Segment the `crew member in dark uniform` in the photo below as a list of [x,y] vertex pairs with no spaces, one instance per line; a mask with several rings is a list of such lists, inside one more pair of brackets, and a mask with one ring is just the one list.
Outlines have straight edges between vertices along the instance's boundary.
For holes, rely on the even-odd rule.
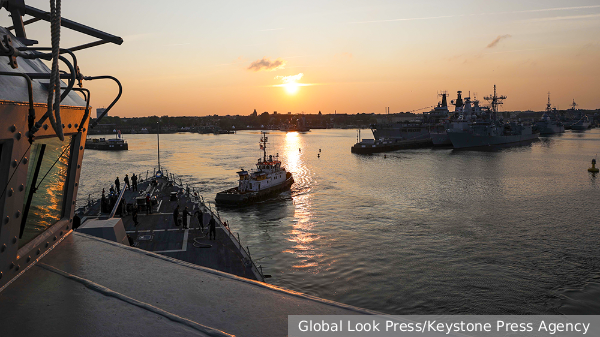
[[187,205],[184,209],[183,214],[183,228],[187,229],[188,227],[188,217],[189,213]]
[[216,239],[216,222],[214,218],[215,217],[211,217],[210,221],[209,222],[209,228],[210,226],[209,235],[209,239]]
[[117,193],[120,193],[120,184],[119,177],[117,177],[115,181],[115,185],[117,190]]
[[128,190],[131,189],[129,178],[127,173],[124,178],[124,188]]
[[133,191],[137,191],[138,190],[137,187],[137,181],[138,179],[134,172],[134,174],[133,174],[131,179],[132,185],[132,189]]
[[173,213],[173,217],[175,225],[175,226],[179,226],[178,220],[179,218],[179,205],[177,205]]

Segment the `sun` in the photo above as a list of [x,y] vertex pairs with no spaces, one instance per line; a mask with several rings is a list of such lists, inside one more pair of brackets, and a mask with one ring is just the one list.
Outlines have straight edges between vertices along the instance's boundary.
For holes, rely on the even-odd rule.
[[283,85],[288,94],[295,94],[298,92],[299,88],[299,84],[296,82],[292,81]]

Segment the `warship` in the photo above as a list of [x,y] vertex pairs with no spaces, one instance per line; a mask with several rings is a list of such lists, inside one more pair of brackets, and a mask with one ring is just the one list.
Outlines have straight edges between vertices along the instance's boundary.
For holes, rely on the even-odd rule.
[[526,125],[517,122],[505,123],[498,118],[498,106],[502,104],[506,96],[498,96],[496,92],[496,87],[494,84],[494,94],[484,98],[492,102],[491,119],[482,121],[477,121],[470,123],[466,129],[448,129],[448,135],[455,149],[477,148],[502,145],[516,145],[528,143],[538,139],[539,134],[534,131],[531,125]]
[[535,123],[535,127],[539,130],[540,135],[547,135],[565,132],[565,128],[562,122],[559,121],[556,117],[556,111],[552,108],[550,100],[550,93],[548,93],[548,100],[545,113],[542,116],[541,120]]
[[[60,0],[51,0],[49,12],[27,5],[21,0],[0,0],[0,10],[10,13],[11,27],[0,26],[0,146],[0,220],[0,331],[3,336],[120,336],[130,335],[161,336],[189,335],[200,336],[282,336],[288,332],[288,315],[319,314],[335,315],[370,314],[374,312],[266,284],[257,277],[249,257],[245,258],[240,243],[217,221],[217,239],[206,244],[205,238],[190,242],[192,235],[202,236],[199,219],[213,212],[190,200],[172,180],[157,173],[138,187],[151,195],[152,217],[140,216],[141,227],[131,228],[131,219],[117,216],[121,202],[117,200],[110,213],[94,212],[94,201],[89,204],[91,212],[81,217],[75,210],[87,134],[111,109],[121,96],[122,89],[119,80],[109,75],[86,75],[77,63],[76,52],[109,43],[120,45],[124,39],[62,17]],[[90,121],[90,91],[86,87],[88,81],[111,80],[119,87],[119,93],[105,111],[94,122]],[[37,21],[50,21],[52,39],[50,47],[38,47],[24,29]],[[203,216],[189,216],[187,230],[175,224],[167,208],[183,202]],[[96,39],[91,42],[65,48],[59,44],[63,27]],[[191,260],[180,259],[172,254],[195,256],[204,249],[216,266],[223,266],[225,271],[200,265]],[[119,195],[127,200],[124,210],[132,200],[123,189]],[[227,272],[227,268],[239,270],[238,274]],[[51,62],[50,69],[42,60]],[[174,191],[176,200],[170,200]]]

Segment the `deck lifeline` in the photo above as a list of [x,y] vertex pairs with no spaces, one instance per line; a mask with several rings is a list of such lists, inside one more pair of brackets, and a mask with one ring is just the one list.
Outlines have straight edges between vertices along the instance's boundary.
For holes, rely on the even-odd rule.
[[[157,186],[152,186],[149,180],[138,184],[138,191],[126,190],[123,197],[127,203],[133,204],[137,197],[142,197],[149,193],[158,200],[152,208],[152,213],[147,215],[145,210],[140,210],[138,214],[138,226],[134,226],[132,214],[125,214],[122,218],[126,231],[133,239],[136,247],[187,262],[255,280],[262,280],[262,275],[252,264],[248,256],[234,236],[223,224],[216,214],[216,240],[208,240],[208,224],[202,230],[197,214],[202,213],[214,214],[199,200],[192,196],[188,196],[184,188],[164,178],[159,178]],[[180,219],[183,215],[183,210],[187,206],[191,216],[188,217],[188,230],[174,224],[173,211],[178,204]],[[91,218],[99,216],[100,207],[97,201],[85,213],[85,218]],[[170,201],[172,191],[178,194],[177,201]]]

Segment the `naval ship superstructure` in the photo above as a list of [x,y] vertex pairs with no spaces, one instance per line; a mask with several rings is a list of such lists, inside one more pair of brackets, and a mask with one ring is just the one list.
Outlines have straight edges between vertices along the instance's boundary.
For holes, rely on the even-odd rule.
[[562,122],[558,118],[556,111],[552,107],[550,100],[550,93],[548,93],[548,101],[546,106],[546,110],[542,117],[539,121],[534,124],[539,131],[540,135],[547,135],[565,132],[565,128]]
[[[0,0],[0,10],[10,13],[12,27],[0,27],[0,177],[0,332],[1,336],[172,336],[176,335],[197,336],[281,336],[288,332],[288,315],[314,314],[341,315],[374,313],[367,310],[318,298],[173,258],[167,255],[131,246],[124,232],[116,232],[114,225],[124,221],[112,212],[94,219],[97,233],[109,233],[113,238],[104,238],[81,231],[89,223],[75,214],[75,209],[87,133],[114,106],[121,94],[121,86],[117,79],[109,75],[87,76],[77,63],[76,52],[107,43],[122,44],[121,38],[64,18],[61,14],[61,0],[51,0],[49,12],[29,6],[21,0]],[[96,121],[90,122],[90,91],[84,86],[92,80],[113,80],[119,88],[119,94]],[[51,23],[51,47],[40,47],[26,33],[25,25],[45,20]],[[67,48],[59,44],[62,27],[96,38],[92,42]],[[158,178],[141,187],[157,192],[164,199],[173,187],[168,180]],[[186,233],[183,229],[156,228],[147,223],[148,232],[137,231],[148,239],[178,231]],[[156,212],[156,222],[166,227],[173,215]],[[217,246],[214,253],[217,260],[228,247],[213,241]],[[184,248],[191,250],[207,249],[206,244],[190,244]],[[50,69],[42,60],[51,62]]]
[[591,123],[589,117],[582,111],[577,109],[578,104],[573,100],[569,112],[575,117],[570,127],[572,130],[579,131],[584,131],[591,127]]
[[462,91],[457,91],[457,99],[450,102],[455,106],[455,110],[453,114],[448,114],[448,118],[446,120],[442,120],[437,126],[431,128],[430,135],[434,146],[452,146],[447,130],[451,129],[453,131],[462,131],[468,129],[469,124],[475,120],[485,118],[487,110],[479,105],[479,100],[475,99],[471,101],[470,95],[462,99]]
[[448,129],[448,135],[455,149],[478,148],[509,144],[513,145],[522,144],[536,140],[539,134],[533,131],[532,126],[516,122],[505,123],[502,119],[498,118],[498,108],[507,97],[502,95],[498,96],[496,92],[496,86],[494,85],[494,94],[484,98],[491,102],[491,116],[487,120],[471,122],[466,129],[460,130]]

